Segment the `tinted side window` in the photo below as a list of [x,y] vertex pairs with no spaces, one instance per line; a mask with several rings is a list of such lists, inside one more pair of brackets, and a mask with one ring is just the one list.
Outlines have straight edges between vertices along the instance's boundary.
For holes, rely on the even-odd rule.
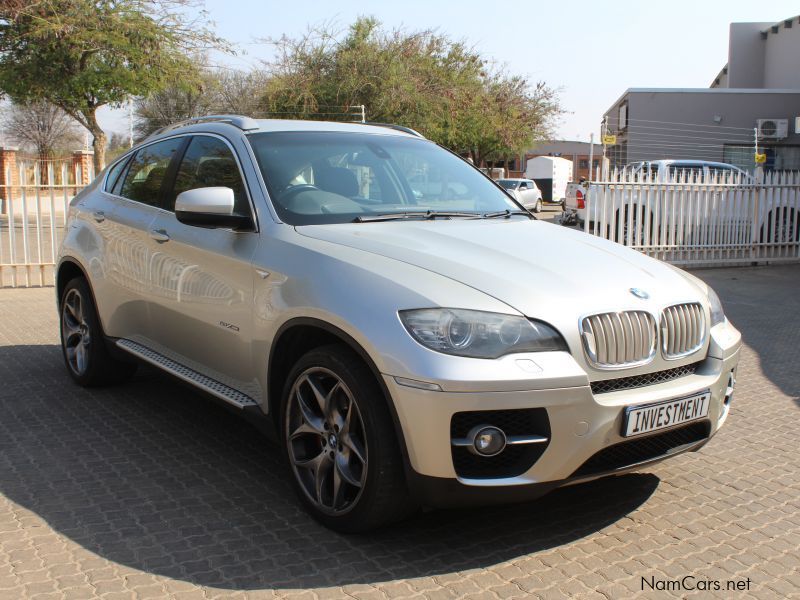
[[167,210],[174,210],[175,200],[178,194],[191,189],[222,186],[231,188],[234,192],[234,213],[241,215],[250,215],[250,209],[240,172],[233,154],[228,146],[220,139],[208,136],[195,136],[191,141],[185,153],[178,170],[173,190],[168,195],[166,205]]
[[174,138],[169,140],[144,147],[137,151],[130,164],[121,187],[120,196],[152,206],[158,206],[161,187],[172,158],[183,142],[185,138]]
[[105,191],[110,192],[113,188],[120,174],[127,163],[129,158],[121,160],[113,166],[112,166],[106,179]]

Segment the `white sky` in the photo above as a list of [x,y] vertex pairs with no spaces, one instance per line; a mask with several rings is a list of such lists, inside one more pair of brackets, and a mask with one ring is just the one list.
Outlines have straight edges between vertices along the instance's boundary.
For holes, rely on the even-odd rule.
[[[227,67],[246,68],[270,57],[270,47],[257,40],[284,35],[298,36],[310,25],[332,22],[343,28],[360,15],[376,16],[386,27],[403,27],[410,30],[434,28],[454,39],[465,41],[486,57],[506,65],[509,71],[561,89],[561,101],[567,112],[558,128],[560,138],[587,140],[590,132],[597,131],[603,113],[628,87],[708,87],[727,60],[729,23],[742,21],[775,22],[800,14],[800,4],[787,0],[756,2],[749,0],[671,0],[659,2],[628,0],[609,2],[585,0],[560,1],[510,0],[503,2],[407,0],[389,2],[342,0],[307,0],[295,3],[255,0],[206,0],[206,8],[218,34],[235,44],[237,56],[214,55],[212,60]],[[126,111],[103,109],[100,123],[108,130],[127,132],[128,123]]]

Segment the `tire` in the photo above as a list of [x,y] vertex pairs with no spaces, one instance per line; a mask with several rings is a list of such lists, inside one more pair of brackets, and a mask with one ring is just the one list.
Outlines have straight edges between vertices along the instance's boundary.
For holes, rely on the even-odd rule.
[[796,242],[800,241],[800,226],[795,227],[795,211],[790,208],[783,211],[782,215],[776,210],[770,213],[767,220],[766,226],[762,226],[760,240],[763,243],[768,242],[771,236],[773,243],[782,244]]
[[136,363],[123,362],[112,356],[107,347],[104,334],[97,313],[92,293],[86,280],[82,277],[77,277],[68,282],[64,289],[59,304],[61,348],[67,370],[74,381],[85,388],[119,383],[128,379],[135,373],[137,367]]
[[[633,229],[629,231],[628,216],[627,208],[624,212],[616,211],[616,222],[619,223],[621,218],[622,229],[621,240],[617,228],[612,231],[609,224],[608,238],[625,246],[635,246],[637,235],[642,244],[645,239],[645,226],[639,214],[634,209],[631,221]],[[653,235],[653,224],[651,220],[649,225],[650,243],[652,244],[657,243]]]
[[537,201],[534,208],[534,212],[538,214],[539,213],[541,213],[542,209],[542,202],[541,200],[537,200]]
[[281,407],[281,438],[284,455],[292,475],[293,486],[306,510],[323,525],[342,533],[355,533],[374,529],[406,516],[415,508],[410,501],[404,476],[402,458],[386,400],[372,372],[357,355],[345,346],[336,344],[324,346],[310,351],[301,357],[293,367],[284,386]]

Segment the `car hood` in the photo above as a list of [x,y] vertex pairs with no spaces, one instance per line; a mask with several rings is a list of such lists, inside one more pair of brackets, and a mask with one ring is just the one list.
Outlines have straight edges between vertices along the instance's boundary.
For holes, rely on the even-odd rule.
[[[615,243],[549,223],[518,218],[491,220],[396,221],[302,226],[296,228],[302,235],[358,249],[414,265],[460,282],[494,297],[527,316],[557,323],[594,313],[630,309],[647,309],[655,313],[668,304],[704,299],[704,293],[677,269]],[[630,292],[633,287],[641,290],[649,297],[642,299]],[[450,306],[459,307],[458,299],[454,298]]]

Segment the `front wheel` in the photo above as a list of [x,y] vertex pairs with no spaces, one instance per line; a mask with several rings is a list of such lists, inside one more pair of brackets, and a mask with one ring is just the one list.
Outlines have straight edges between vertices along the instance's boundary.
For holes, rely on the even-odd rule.
[[291,371],[284,388],[282,408],[282,435],[285,454],[293,476],[293,482],[301,501],[312,516],[329,528],[348,533],[370,530],[406,515],[412,508],[405,483],[400,451],[385,398],[373,374],[360,358],[343,345],[331,345],[310,351],[299,359]]

